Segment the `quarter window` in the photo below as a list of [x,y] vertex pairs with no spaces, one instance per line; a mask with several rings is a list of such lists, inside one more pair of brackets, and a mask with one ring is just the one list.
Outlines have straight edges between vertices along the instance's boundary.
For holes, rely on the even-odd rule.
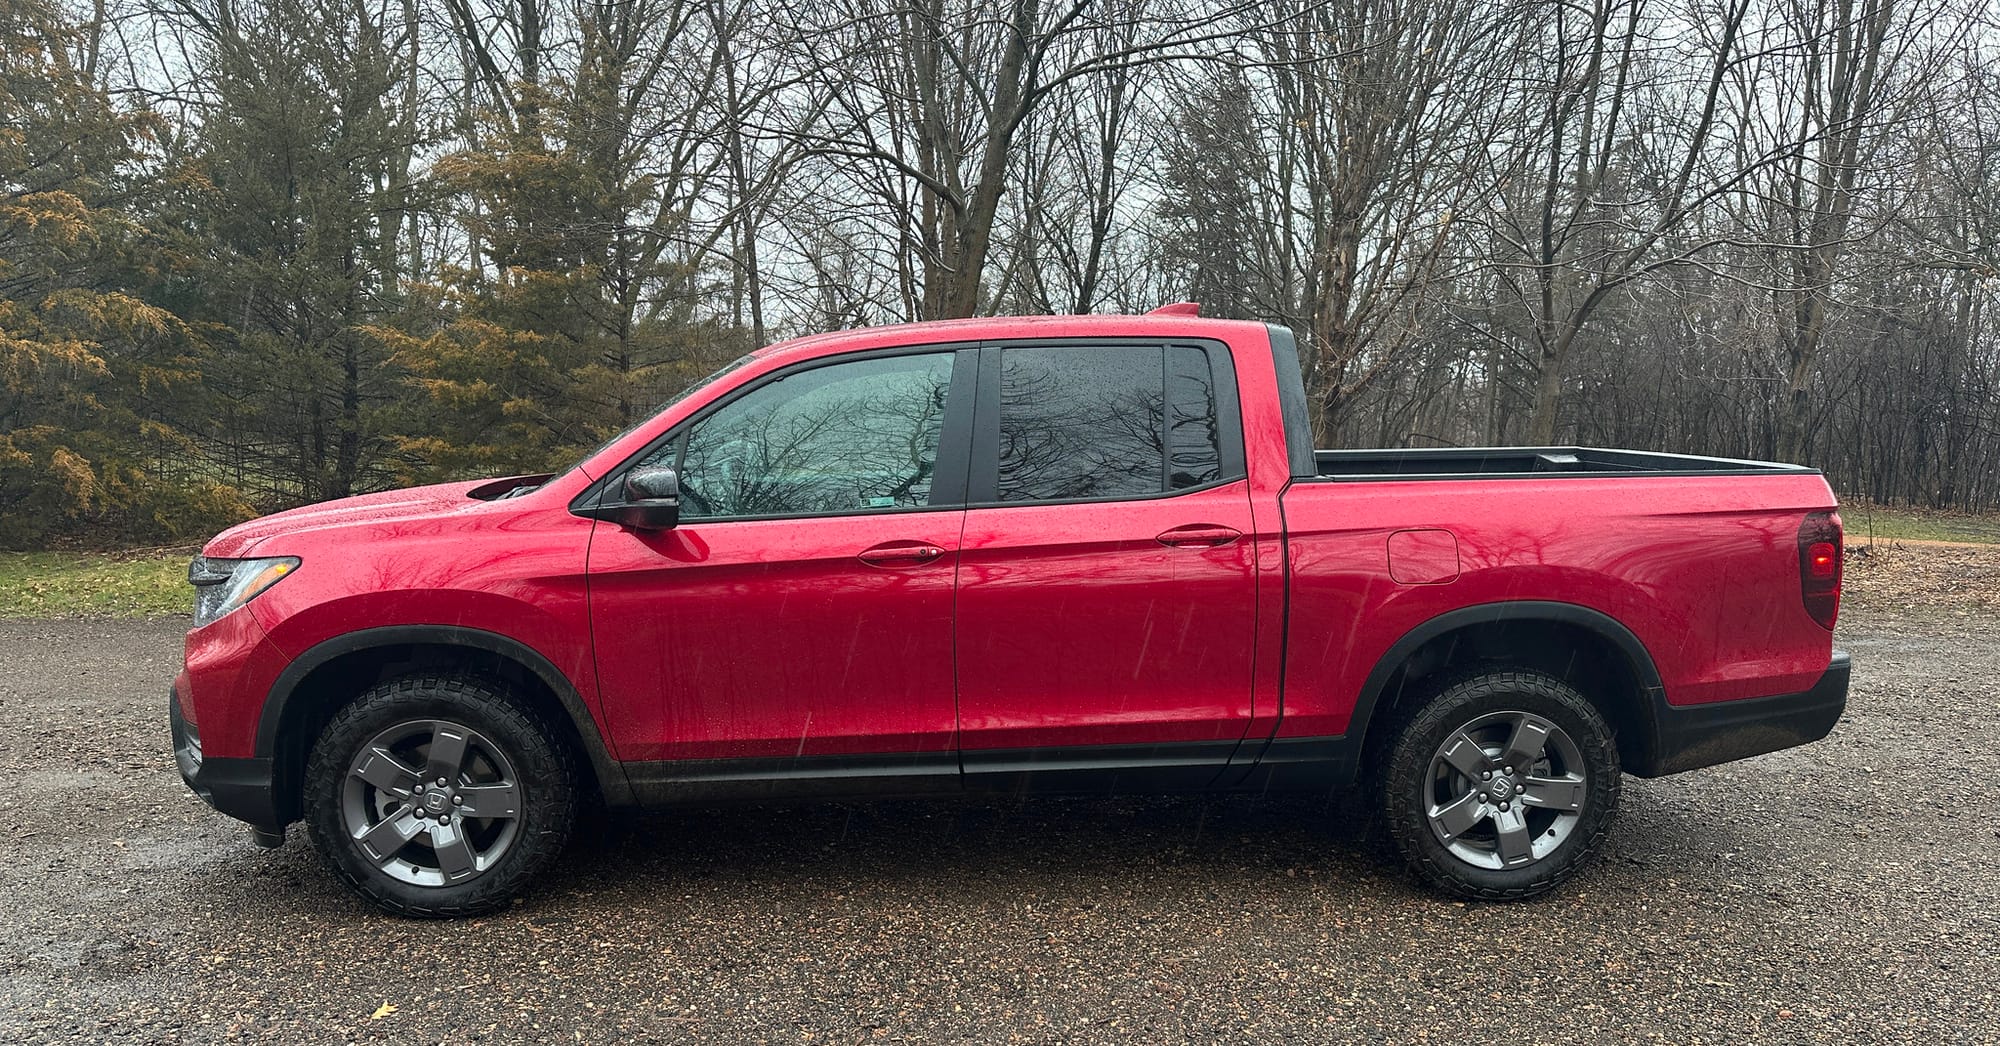
[[845,362],[790,374],[751,391],[695,423],[686,436],[680,462],[683,519],[859,513],[929,505],[954,354],[943,352]]
[[1220,427],[1215,396],[1215,386],[1208,353],[1192,346],[1171,346],[1166,349],[1168,405],[1167,425],[1169,458],[1167,482],[1168,489],[1183,489],[1213,482],[1221,477]]

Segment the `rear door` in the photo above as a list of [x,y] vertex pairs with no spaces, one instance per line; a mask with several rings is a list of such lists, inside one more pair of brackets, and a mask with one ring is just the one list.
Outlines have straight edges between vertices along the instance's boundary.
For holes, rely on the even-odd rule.
[[957,787],[951,619],[976,350],[944,347],[814,361],[759,380],[684,424],[631,464],[676,467],[681,479],[681,522],[671,530],[643,533],[600,522],[590,548],[588,599],[604,703],[625,760],[666,761],[632,770],[635,782],[762,779],[805,786],[819,780],[929,775]]
[[959,561],[956,632],[961,757],[970,787],[1152,787],[1205,784],[1227,761],[1250,722],[1255,611],[1254,541],[1236,393],[1228,352],[1220,344],[1095,341],[983,346],[966,520]]

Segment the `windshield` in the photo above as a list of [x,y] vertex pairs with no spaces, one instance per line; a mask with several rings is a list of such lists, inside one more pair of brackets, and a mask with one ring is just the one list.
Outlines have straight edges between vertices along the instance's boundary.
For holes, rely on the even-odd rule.
[[570,466],[571,470],[600,453],[654,418],[664,411],[727,374],[749,363],[754,356],[746,354],[726,364],[692,383],[645,414],[636,422],[607,439],[583,455]]

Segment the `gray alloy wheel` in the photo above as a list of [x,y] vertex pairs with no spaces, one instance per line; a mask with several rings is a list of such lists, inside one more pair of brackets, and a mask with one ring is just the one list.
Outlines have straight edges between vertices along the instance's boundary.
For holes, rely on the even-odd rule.
[[1548,856],[1567,840],[1579,824],[1589,793],[1589,770],[1574,740],[1559,726],[1546,718],[1518,710],[1484,714],[1448,736],[1430,759],[1427,820],[1438,841],[1457,858],[1475,867],[1498,870],[1523,867]]
[[1620,766],[1616,735],[1602,712],[1571,683],[1548,673],[1504,664],[1477,663],[1423,680],[1375,738],[1369,765],[1387,835],[1419,878],[1444,892],[1462,898],[1491,901],[1521,899],[1547,891],[1573,874],[1601,843],[1614,817],[1620,788]]
[[503,681],[461,673],[418,673],[379,682],[334,712],[311,749],[302,784],[302,813],[323,860],[353,889],[389,912],[409,917],[440,918],[475,915],[507,905],[558,857],[571,831],[581,782],[574,752],[528,700]]
[[518,835],[521,806],[520,776],[501,746],[466,725],[438,718],[401,722],[379,732],[353,755],[342,785],[341,823],[359,851],[389,877],[412,885],[434,887],[466,883],[494,866],[507,853]]

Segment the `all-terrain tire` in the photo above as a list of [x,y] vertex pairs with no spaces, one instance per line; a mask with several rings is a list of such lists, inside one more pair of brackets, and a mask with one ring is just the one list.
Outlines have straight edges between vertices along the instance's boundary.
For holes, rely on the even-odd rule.
[[[414,918],[451,918],[480,914],[506,905],[561,856],[577,816],[578,796],[576,758],[547,722],[503,683],[473,675],[419,674],[384,681],[339,710],[322,730],[313,747],[304,776],[304,813],[313,841],[329,868],[354,890],[388,912]],[[412,788],[377,788],[355,769],[369,750],[382,749],[382,738],[406,737],[389,774],[400,787],[416,772]],[[471,737],[465,745],[467,769],[459,782],[431,776],[438,764],[418,766],[446,735]],[[444,853],[453,823],[467,841],[505,837],[491,858],[478,854],[479,867],[468,872],[463,864],[446,871]],[[363,842],[364,828],[403,818],[387,837],[389,845],[406,827],[425,826],[396,853],[412,855],[384,861],[372,857]],[[481,809],[481,787],[500,800],[485,807],[504,815],[489,819],[467,818],[463,811]],[[425,854],[436,857],[439,882],[406,881],[426,875]],[[424,808],[435,786],[437,813]]]
[[[1488,664],[1446,674],[1430,687],[1426,698],[1408,705],[1372,758],[1383,826],[1389,840],[1419,879],[1450,896],[1487,901],[1525,899],[1553,889],[1584,865],[1602,841],[1614,817],[1620,789],[1620,766],[1615,733],[1601,712],[1569,683],[1542,672]],[[1550,756],[1564,771],[1563,779],[1580,775],[1582,781],[1559,788],[1580,810],[1532,808],[1536,828],[1519,830],[1538,848],[1548,849],[1510,867],[1497,839],[1503,816],[1478,773],[1459,774],[1444,753],[1449,740],[1458,759],[1476,758],[1496,776],[1517,760],[1493,752],[1494,739],[1508,736],[1509,724],[1552,725],[1565,740],[1564,757]],[[1486,829],[1494,835],[1492,856],[1485,855],[1477,826],[1449,840],[1442,837],[1457,825],[1438,824],[1433,815],[1456,803],[1455,797],[1477,799],[1471,809],[1487,811]],[[1527,798],[1540,803],[1551,764],[1544,760],[1540,779],[1521,766],[1514,788],[1538,792]],[[1458,734],[1468,729],[1489,740],[1470,758]],[[1525,823],[1532,807],[1517,792],[1509,805]],[[1472,859],[1499,861],[1499,868],[1475,864]],[[1556,821],[1574,816],[1557,832]]]

